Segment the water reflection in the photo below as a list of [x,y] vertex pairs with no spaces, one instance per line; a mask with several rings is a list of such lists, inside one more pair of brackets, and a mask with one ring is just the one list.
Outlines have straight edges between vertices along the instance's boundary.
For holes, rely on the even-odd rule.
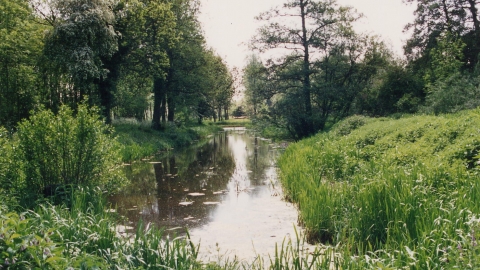
[[[232,152],[228,145],[228,132],[223,132],[213,137],[211,141],[198,148],[190,148],[178,153],[168,155],[149,162],[135,163],[125,168],[126,175],[131,180],[131,184],[122,192],[110,198],[110,202],[117,206],[119,213],[123,215],[134,224],[140,219],[146,222],[151,222],[161,227],[171,228],[180,226],[185,227],[193,227],[201,225],[208,221],[208,214],[213,208],[202,203],[212,201],[220,201],[223,193],[217,192],[225,189],[235,169],[235,164]],[[206,196],[195,197],[187,195],[193,193],[202,193]],[[181,202],[194,202],[188,206],[180,205]]]
[[120,194],[111,197],[110,201],[117,206],[118,212],[126,217],[132,224],[136,224],[140,219],[171,230],[178,234],[183,233],[187,227],[193,238],[202,242],[202,249],[212,253],[216,248],[218,242],[226,250],[234,251],[237,256],[239,251],[252,250],[253,238],[262,242],[258,248],[265,250],[261,245],[266,244],[274,248],[275,240],[281,241],[285,235],[292,232],[297,215],[294,208],[280,199],[275,166],[275,160],[278,155],[275,145],[245,130],[228,130],[215,135],[204,145],[191,148],[146,162],[136,163],[124,168],[132,184]]

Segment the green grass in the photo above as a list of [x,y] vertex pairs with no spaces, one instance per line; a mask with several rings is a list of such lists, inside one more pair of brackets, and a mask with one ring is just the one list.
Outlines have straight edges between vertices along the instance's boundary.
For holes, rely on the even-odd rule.
[[199,140],[205,138],[209,135],[220,129],[218,126],[206,125],[202,125],[190,127],[178,127],[171,125],[159,131],[151,129],[150,122],[142,122],[122,120],[123,121],[115,121],[113,124],[118,141],[124,146],[122,150],[122,158],[124,162],[128,162],[157,154],[162,151],[167,151],[176,148],[184,147],[192,144]]
[[480,168],[479,164],[480,136],[480,109],[451,115],[439,116],[410,116],[396,120],[384,118],[374,119],[359,117],[350,118],[336,125],[330,131],[289,146],[279,161],[280,177],[289,198],[298,204],[302,222],[305,226],[309,240],[338,245],[349,268],[416,269],[430,269],[449,268],[474,269],[480,267],[480,249],[476,243],[480,233]]

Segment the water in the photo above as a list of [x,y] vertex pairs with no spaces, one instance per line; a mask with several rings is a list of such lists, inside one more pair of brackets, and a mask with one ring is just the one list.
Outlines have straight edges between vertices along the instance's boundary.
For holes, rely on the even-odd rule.
[[187,228],[193,241],[201,244],[200,253],[203,260],[216,260],[220,257],[236,257],[240,259],[250,260],[257,254],[262,255],[273,254],[276,242],[281,244],[285,237],[294,237],[294,226],[297,222],[297,212],[293,205],[282,200],[282,192],[277,179],[275,161],[279,154],[279,147],[245,130],[239,128],[226,130],[213,136],[208,142],[200,146],[190,148],[155,159],[136,163],[124,168],[132,184],[120,194],[111,197],[110,201],[117,205],[118,212],[126,217],[132,227],[141,219],[146,223],[150,222],[166,229],[166,233],[182,235]]

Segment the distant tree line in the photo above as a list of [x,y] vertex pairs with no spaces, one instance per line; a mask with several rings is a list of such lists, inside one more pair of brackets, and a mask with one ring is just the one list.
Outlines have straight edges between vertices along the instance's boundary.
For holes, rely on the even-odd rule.
[[259,15],[257,19],[265,23],[251,40],[251,47],[261,54],[262,58],[257,54],[249,57],[243,73],[247,111],[252,118],[284,129],[295,139],[307,137],[347,116],[358,114],[374,116],[384,116],[400,113],[448,113],[478,107],[480,100],[479,76],[480,26],[477,0],[407,0],[408,4],[416,5],[415,20],[404,27],[412,33],[404,47],[405,59],[397,59],[379,37],[356,33],[351,25],[363,17],[353,9],[338,5],[335,0],[287,0],[284,4]]
[[153,128],[160,128],[168,122],[201,121],[205,118],[228,118],[228,112],[234,91],[234,77],[224,61],[212,50],[207,48],[198,18],[199,0],[0,0],[0,126],[13,127],[22,119],[27,118],[32,110],[43,107],[58,113],[60,106],[66,104],[75,109],[84,100],[101,108],[101,113],[109,123],[113,117],[134,117],[141,120],[151,119]]

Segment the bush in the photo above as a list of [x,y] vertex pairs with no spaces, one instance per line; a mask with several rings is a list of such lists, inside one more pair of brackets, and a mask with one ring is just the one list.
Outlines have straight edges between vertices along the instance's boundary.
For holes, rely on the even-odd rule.
[[434,83],[431,87],[432,90],[427,97],[427,105],[422,109],[426,112],[432,112],[436,114],[443,113],[451,113],[463,110],[476,108],[476,107],[480,106],[480,78],[457,73],[452,75],[444,80],[440,80]]
[[6,204],[12,206],[16,204],[16,199],[20,192],[19,187],[21,184],[23,178],[22,165],[21,161],[17,156],[18,153],[14,150],[18,148],[18,141],[13,139],[9,133],[5,129],[0,127],[0,199]]
[[24,169],[25,175],[24,188],[31,194],[39,194],[48,186],[62,185],[87,186],[102,186],[103,190],[113,191],[124,183],[125,179],[118,169],[121,159],[119,154],[120,146],[112,135],[112,130],[99,119],[97,109],[89,109],[84,105],[80,105],[75,117],[72,110],[66,106],[61,107],[57,116],[48,110],[42,110],[32,116],[29,120],[25,120],[19,124],[18,134],[19,150],[19,156],[24,162]]
[[356,115],[344,119],[346,120],[340,122],[336,125],[334,127],[334,133],[340,136],[345,136],[349,134],[354,130],[366,124],[368,118],[364,116]]

